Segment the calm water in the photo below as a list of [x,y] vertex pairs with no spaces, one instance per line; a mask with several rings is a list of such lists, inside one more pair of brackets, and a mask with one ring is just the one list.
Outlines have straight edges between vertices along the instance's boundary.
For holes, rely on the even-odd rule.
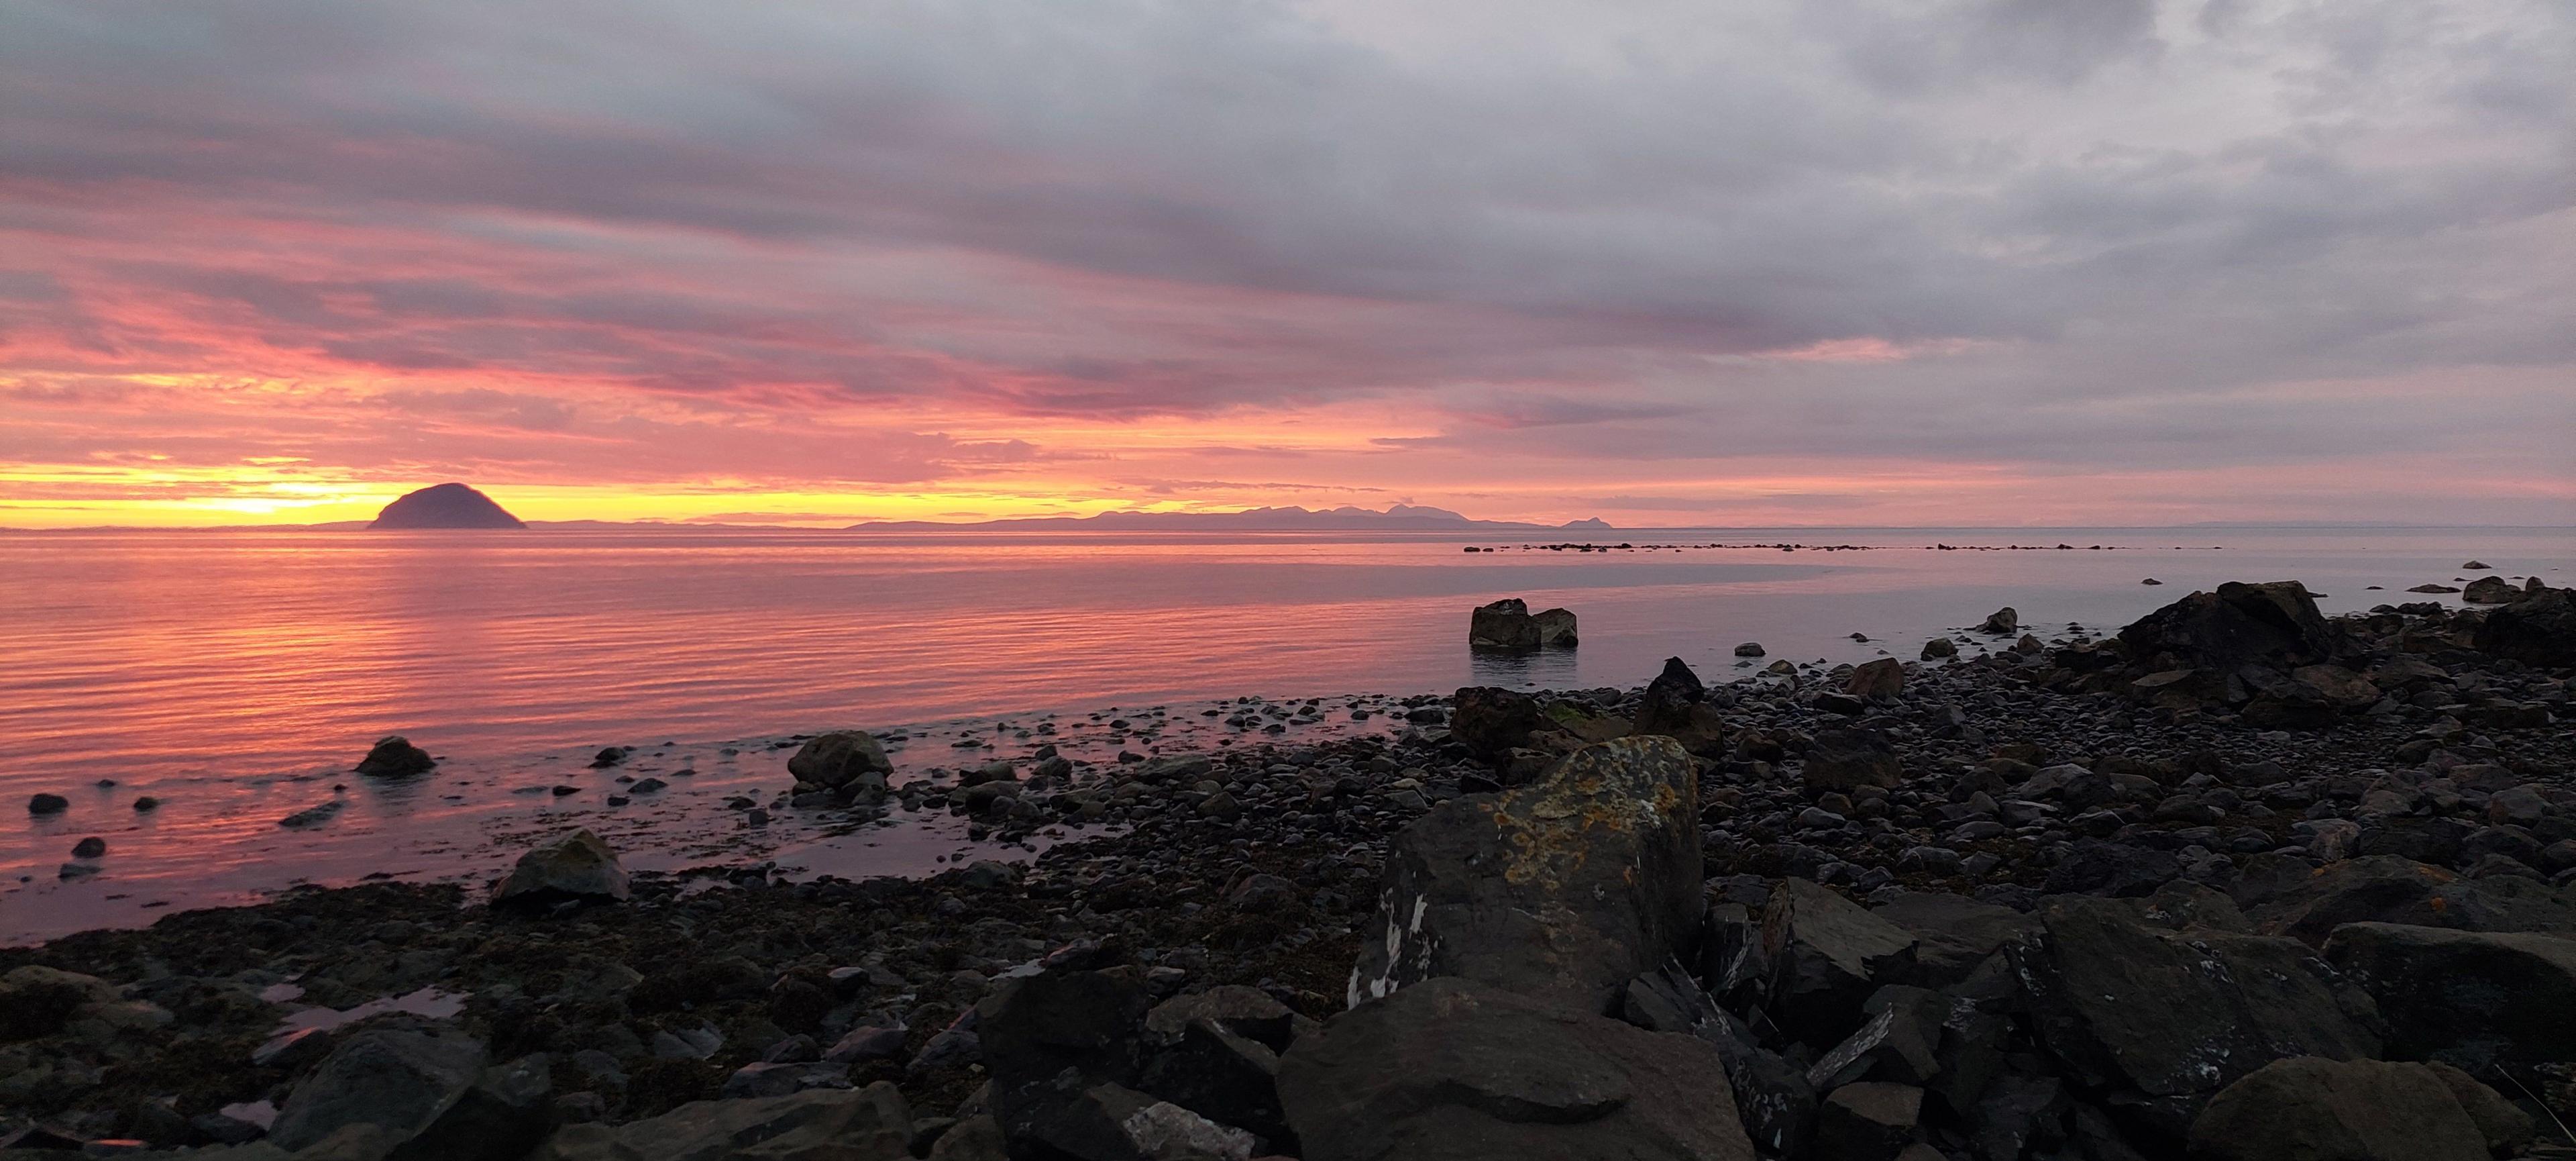
[[[2398,589],[2458,577],[2467,559],[2566,585],[2576,573],[2576,534],[2564,529],[2198,530],[1747,530],[1619,533],[1603,542],[1729,544],[1782,541],[1892,546],[1862,553],[1703,548],[1580,554],[1517,549],[1520,539],[1488,536],[862,536],[844,533],[609,532],[435,533],[121,533],[0,535],[0,796],[0,873],[42,888],[78,834],[107,833],[129,873],[141,843],[177,875],[189,856],[237,865],[281,858],[274,821],[315,778],[340,778],[375,736],[401,731],[485,782],[366,803],[379,819],[518,818],[555,806],[507,796],[509,778],[549,759],[612,744],[710,744],[810,730],[1236,697],[1444,691],[1467,682],[1570,687],[1642,683],[1669,654],[1723,677],[1743,640],[1795,661],[1913,655],[1924,637],[2011,604],[2033,628],[2113,627],[2182,594],[2226,580],[2303,579],[2336,611],[2413,598]],[[1473,656],[1464,645],[1467,608],[1506,595],[1577,611],[1581,647],[1525,661]],[[298,878],[355,873],[326,830],[297,848]],[[31,821],[17,804],[37,789],[74,796],[72,818]],[[134,794],[172,792],[167,821],[138,826],[123,807]],[[2062,543],[2122,551],[1936,551],[1922,546]],[[0,937],[10,934],[11,902],[0,896]],[[428,853],[471,845],[449,832]]]

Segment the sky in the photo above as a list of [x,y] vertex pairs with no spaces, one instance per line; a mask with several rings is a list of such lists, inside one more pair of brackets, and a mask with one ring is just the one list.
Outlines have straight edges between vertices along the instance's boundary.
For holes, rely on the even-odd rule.
[[362,518],[409,488],[470,481],[525,517],[789,524],[1408,502],[1489,518],[1655,525],[2048,525],[2290,520],[2576,525],[2576,7],[2561,0],[1586,0],[990,0],[799,3],[0,0],[0,526],[273,523]]

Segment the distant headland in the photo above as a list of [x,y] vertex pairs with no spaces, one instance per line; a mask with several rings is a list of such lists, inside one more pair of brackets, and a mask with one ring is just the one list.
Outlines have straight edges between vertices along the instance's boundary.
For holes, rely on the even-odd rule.
[[484,494],[464,483],[448,482],[412,491],[387,504],[367,527],[382,530],[463,529],[525,529],[527,525]]

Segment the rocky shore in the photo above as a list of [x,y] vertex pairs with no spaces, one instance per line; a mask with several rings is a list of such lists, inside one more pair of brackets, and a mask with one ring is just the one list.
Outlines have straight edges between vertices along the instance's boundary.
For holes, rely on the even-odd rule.
[[815,738],[790,766],[795,811],[955,810],[995,842],[1080,819],[1109,833],[1053,844],[1029,866],[977,861],[926,879],[781,881],[770,866],[631,875],[587,835],[544,845],[492,892],[385,881],[0,952],[0,1155],[487,1159],[1356,1158],[2410,1159],[2569,1154],[2576,1076],[2576,595],[2534,587],[2478,610],[2414,603],[2331,620],[2287,581],[2192,593],[2110,637],[2046,639],[1995,618],[1922,657],[1824,669],[1780,662],[1719,684],[1675,661],[1645,687],[1531,694],[1485,687],[1394,704],[1403,732],[1127,761],[1078,761],[1034,743],[932,782],[893,786],[863,733]]

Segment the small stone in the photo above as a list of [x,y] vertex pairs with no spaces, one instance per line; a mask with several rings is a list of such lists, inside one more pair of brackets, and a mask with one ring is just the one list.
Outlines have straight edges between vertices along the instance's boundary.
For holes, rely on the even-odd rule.
[[1739,657],[1756,658],[1766,656],[1766,651],[1761,644],[1754,642],[1745,642],[1736,646],[1733,651],[1734,655]]
[[101,837],[87,837],[80,840],[74,847],[72,853],[73,857],[83,859],[93,859],[103,857],[107,852],[107,845]]
[[30,814],[40,816],[58,814],[67,810],[69,805],[68,800],[59,795],[48,793],[37,793],[30,798],[28,809]]

